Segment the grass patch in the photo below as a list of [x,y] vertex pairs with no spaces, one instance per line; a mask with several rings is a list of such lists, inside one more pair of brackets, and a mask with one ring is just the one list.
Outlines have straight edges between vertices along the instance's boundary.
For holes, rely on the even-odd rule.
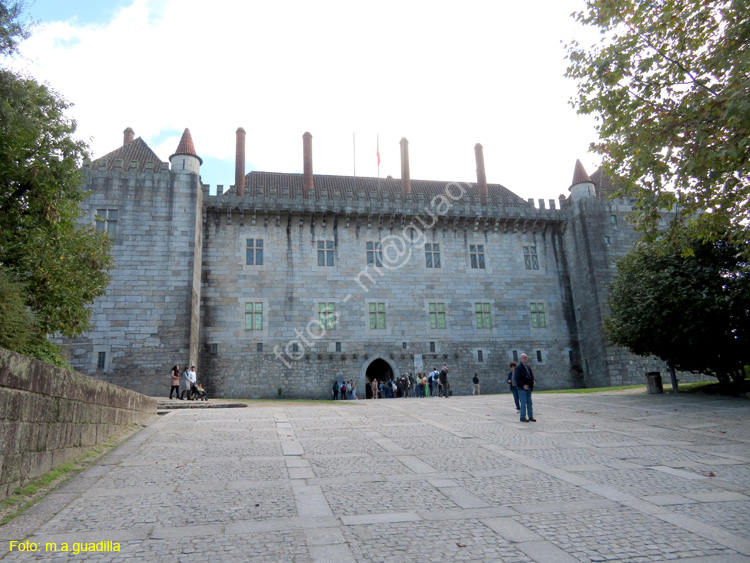
[[56,489],[87,468],[94,464],[102,457],[142,427],[138,425],[130,425],[122,431],[111,437],[104,443],[94,446],[77,458],[60,466],[29,482],[22,487],[16,490],[8,497],[0,501],[0,526],[4,525],[20,515],[32,506],[41,500],[50,492]]

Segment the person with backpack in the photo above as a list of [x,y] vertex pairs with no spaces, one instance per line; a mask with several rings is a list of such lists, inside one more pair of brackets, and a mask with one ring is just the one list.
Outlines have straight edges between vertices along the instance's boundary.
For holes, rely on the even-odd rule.
[[527,354],[522,353],[520,357],[520,362],[516,367],[514,371],[514,377],[518,391],[520,406],[520,422],[537,422],[533,415],[532,392],[536,382],[531,367],[527,365],[528,359]]

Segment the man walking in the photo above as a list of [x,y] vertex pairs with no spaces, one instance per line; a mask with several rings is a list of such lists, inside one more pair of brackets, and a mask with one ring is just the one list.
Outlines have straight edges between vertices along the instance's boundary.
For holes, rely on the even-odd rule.
[[514,373],[514,378],[517,386],[520,405],[520,422],[537,422],[533,415],[532,391],[535,383],[535,379],[531,367],[527,365],[528,359],[527,354],[522,353],[520,357],[520,362],[516,367]]
[[480,387],[478,375],[476,372],[472,380],[473,384],[473,390],[472,395],[480,395]]

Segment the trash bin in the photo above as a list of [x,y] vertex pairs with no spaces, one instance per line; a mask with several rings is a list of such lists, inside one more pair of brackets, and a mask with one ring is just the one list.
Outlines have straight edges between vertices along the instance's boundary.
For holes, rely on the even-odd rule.
[[660,372],[647,372],[647,392],[650,394],[659,394],[663,393],[663,389],[662,380]]

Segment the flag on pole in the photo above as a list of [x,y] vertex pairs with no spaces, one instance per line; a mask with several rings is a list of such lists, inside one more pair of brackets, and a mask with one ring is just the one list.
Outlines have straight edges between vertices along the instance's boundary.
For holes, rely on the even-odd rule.
[[379,134],[377,137],[377,155],[378,167],[380,166],[381,160],[379,150]]

